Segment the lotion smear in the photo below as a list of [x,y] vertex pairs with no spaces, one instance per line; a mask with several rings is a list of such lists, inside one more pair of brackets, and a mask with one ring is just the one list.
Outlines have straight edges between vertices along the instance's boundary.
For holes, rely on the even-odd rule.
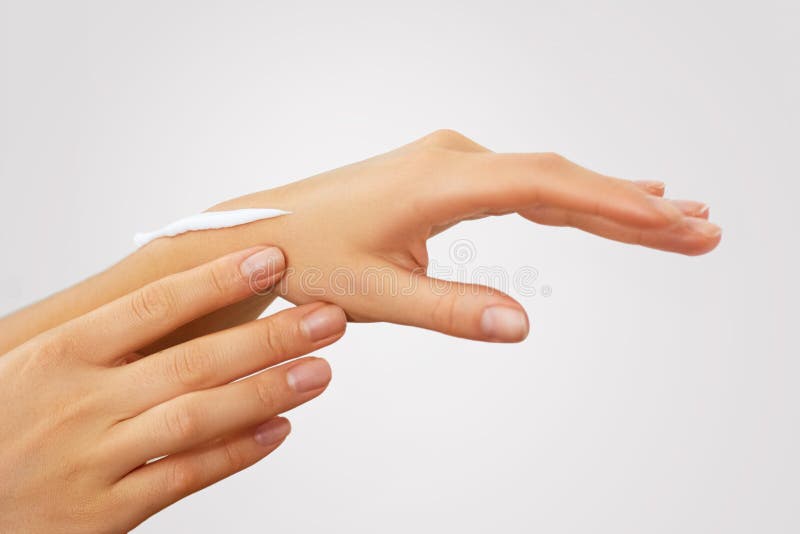
[[263,208],[248,208],[239,210],[205,212],[180,219],[169,224],[160,229],[150,232],[142,232],[134,234],[134,242],[138,248],[160,237],[170,237],[192,231],[226,228],[241,225],[260,220],[291,214],[291,212],[278,209]]

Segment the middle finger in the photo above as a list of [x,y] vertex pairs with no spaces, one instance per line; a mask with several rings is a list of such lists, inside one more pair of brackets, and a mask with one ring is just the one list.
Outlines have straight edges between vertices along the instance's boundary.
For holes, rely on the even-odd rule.
[[272,316],[178,345],[116,369],[117,390],[130,390],[121,407],[120,419],[133,416],[145,410],[179,395],[224,384],[260,370],[331,344],[343,335],[346,325],[345,313],[338,306],[317,302],[282,311]]

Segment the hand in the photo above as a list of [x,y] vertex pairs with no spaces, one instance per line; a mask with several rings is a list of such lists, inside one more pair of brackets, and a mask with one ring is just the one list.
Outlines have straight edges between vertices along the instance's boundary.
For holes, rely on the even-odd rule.
[[[701,254],[712,250],[720,241],[721,229],[707,221],[708,209],[703,203],[687,200],[665,200],[663,183],[626,181],[600,175],[552,154],[495,154],[455,132],[444,129],[391,152],[276,189],[256,193],[220,204],[211,209],[234,209],[246,207],[276,207],[293,211],[292,215],[221,230],[188,233],[174,238],[156,240],[105,272],[52,297],[0,320],[0,354],[34,336],[165,275],[195,266],[232,251],[267,241],[280,245],[287,254],[290,273],[280,293],[295,304],[324,299],[342,306],[351,320],[384,321],[419,326],[462,337],[493,341],[519,341],[527,334],[528,321],[521,306],[510,297],[484,287],[434,281],[423,276],[428,260],[425,240],[460,221],[515,212],[539,224],[571,226],[607,238],[685,254]],[[192,322],[142,350],[147,354],[257,317],[271,301],[273,293],[252,297]],[[351,275],[354,287],[333,288],[334,277]],[[388,292],[373,285],[377,282],[390,285]]]
[[[242,197],[211,208],[273,207],[293,211],[290,215],[235,228],[190,234],[176,238],[183,250],[214,250],[236,244],[257,242],[266,235],[286,251],[290,272],[281,285],[283,296],[297,304],[320,298],[339,304],[353,321],[386,321],[423,327],[462,337],[493,341],[520,341],[528,332],[528,321],[521,306],[510,297],[484,287],[430,280],[423,275],[428,263],[426,239],[463,220],[514,213],[541,224],[571,226],[607,238],[685,254],[701,254],[712,250],[720,240],[720,228],[708,222],[708,208],[701,202],[663,199],[663,183],[635,182],[599,175],[553,154],[496,154],[453,131],[439,131],[391,152],[279,188]],[[394,290],[379,292],[370,273],[389,278]],[[335,283],[352,282],[343,292]]]
[[0,358],[0,532],[99,532],[128,530],[166,506],[256,462],[277,448],[290,431],[288,420],[276,416],[321,394],[330,379],[330,368],[322,358],[303,358],[284,365],[276,365],[334,342],[343,335],[346,320],[341,308],[323,303],[309,304],[173,347],[140,360],[134,351],[188,322],[241,300],[278,281],[285,265],[279,249],[258,247],[228,255],[211,263],[163,279],[35,337]]

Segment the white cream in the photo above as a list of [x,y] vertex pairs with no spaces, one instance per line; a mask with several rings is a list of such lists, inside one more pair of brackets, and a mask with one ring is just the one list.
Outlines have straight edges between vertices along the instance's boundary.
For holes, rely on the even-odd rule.
[[134,234],[134,243],[140,247],[158,238],[169,237],[192,231],[226,228],[245,224],[256,221],[290,214],[291,212],[278,209],[260,208],[249,208],[227,211],[218,211],[206,212],[189,216],[173,222],[160,229],[150,232],[143,232]]

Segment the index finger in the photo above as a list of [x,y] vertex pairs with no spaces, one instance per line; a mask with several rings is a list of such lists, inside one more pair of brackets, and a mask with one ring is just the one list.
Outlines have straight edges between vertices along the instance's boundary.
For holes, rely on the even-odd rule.
[[194,268],[160,279],[57,328],[59,334],[73,340],[73,352],[80,358],[94,363],[109,364],[121,355],[130,353],[155,341],[179,327],[216,310],[232,304],[274,285],[281,277],[285,268],[285,260],[279,248],[260,246],[233,253]]
[[645,228],[666,227],[683,219],[680,211],[663,199],[649,194],[631,181],[602,175],[580,166],[556,154],[513,154],[469,153],[450,157],[449,164],[444,166],[443,176],[432,185],[437,189],[427,202],[433,223],[469,217],[510,213],[540,205],[554,206]]

